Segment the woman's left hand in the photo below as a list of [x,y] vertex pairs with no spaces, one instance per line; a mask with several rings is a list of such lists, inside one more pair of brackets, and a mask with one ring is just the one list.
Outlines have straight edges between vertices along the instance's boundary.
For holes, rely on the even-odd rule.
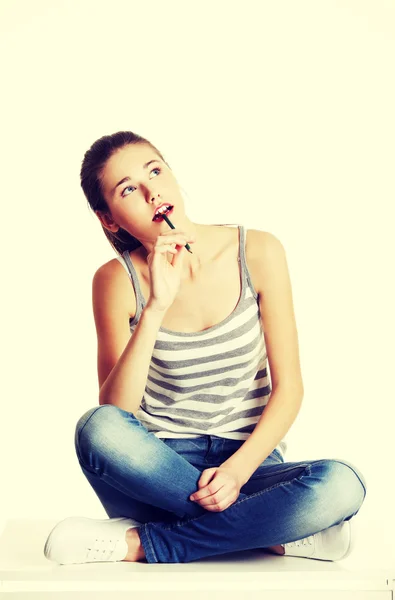
[[240,490],[243,484],[237,472],[230,467],[225,467],[222,466],[206,469],[202,473],[198,483],[199,490],[191,495],[190,499],[196,502],[208,511],[219,512],[223,511],[235,502],[239,496]]

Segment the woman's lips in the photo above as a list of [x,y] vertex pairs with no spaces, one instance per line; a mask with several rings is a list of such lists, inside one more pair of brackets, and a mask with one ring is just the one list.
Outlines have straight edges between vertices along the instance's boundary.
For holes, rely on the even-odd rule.
[[[153,221],[154,222],[160,222],[164,220],[163,217],[163,215],[158,215],[160,216],[156,216],[152,219]],[[174,208],[174,206],[173,206],[165,213],[166,215],[167,216],[171,214]]]

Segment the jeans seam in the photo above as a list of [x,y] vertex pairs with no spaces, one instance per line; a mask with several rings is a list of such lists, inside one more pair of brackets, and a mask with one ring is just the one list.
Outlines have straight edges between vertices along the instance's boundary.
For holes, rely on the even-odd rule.
[[143,524],[139,529],[143,528],[143,530],[145,534],[145,536],[149,544],[150,550],[155,561],[155,562],[159,562],[159,561],[154,549],[150,535],[148,531],[147,524]]
[[207,458],[208,457],[212,447],[213,443],[211,438],[209,434],[207,437],[207,449],[205,453],[204,459],[204,463],[208,463]]
[[[305,470],[308,470],[307,476],[311,476],[311,465],[305,465],[305,469],[302,474],[295,478],[291,481],[277,483],[270,487],[248,495],[240,500],[235,502],[228,507],[229,508],[236,506],[247,500],[251,499],[257,496],[261,495],[274,489],[281,486],[291,485],[294,481],[306,476]],[[201,515],[196,516],[198,517],[193,517],[187,520],[184,519],[182,523],[178,522],[172,523],[166,527],[161,526],[161,530],[170,530],[176,527],[183,526],[205,515],[206,512],[209,513],[214,511],[206,511]],[[151,525],[155,526],[156,524],[154,521]],[[218,511],[221,512],[226,512],[224,511]]]
[[[91,472],[92,467],[88,464],[88,466],[82,458],[82,456],[79,451],[79,450],[81,435],[85,427],[96,412],[105,405],[101,405],[96,407],[86,420],[82,427],[77,431],[75,436],[77,441],[77,444],[75,444],[75,449],[77,456],[78,460],[82,466]],[[93,473],[97,475],[99,474],[94,469]]]
[[[304,464],[299,464],[297,467],[295,466],[288,467],[281,470],[276,471],[275,474],[276,475],[280,473],[281,474],[287,473],[287,472],[291,471],[296,468],[306,467],[310,467],[311,466],[306,463]],[[272,473],[261,473],[263,474],[257,473],[255,477],[254,472],[250,479],[254,479],[254,480],[263,478],[268,477],[272,477],[274,473],[270,472]],[[321,461],[316,461],[319,462]]]
[[364,492],[364,496],[363,500],[364,500],[366,496],[367,490],[364,483],[361,479],[358,473],[348,464],[338,459],[334,459],[335,461],[348,467],[358,478],[363,488]]
[[77,440],[79,445],[80,439],[80,437],[85,427],[92,417],[103,405],[99,405],[101,406],[96,407],[94,411],[92,413],[87,419],[83,425],[80,429],[77,434]]
[[314,463],[326,462],[329,460],[343,464],[343,465],[348,467],[358,478],[364,490],[364,499],[365,499],[367,491],[367,490],[363,482],[358,474],[352,466],[351,466],[346,462],[341,461],[343,460],[337,459],[318,459],[311,462]]

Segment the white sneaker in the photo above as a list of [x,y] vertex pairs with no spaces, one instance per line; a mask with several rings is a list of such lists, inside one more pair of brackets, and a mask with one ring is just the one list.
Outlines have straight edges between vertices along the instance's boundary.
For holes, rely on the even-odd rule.
[[92,562],[109,562],[122,561],[127,556],[128,546],[125,537],[126,531],[130,528],[143,525],[136,520],[124,517],[98,520],[82,517],[68,517],[57,524],[50,533],[45,543],[44,552],[45,557],[60,564],[70,564]]
[[285,551],[284,555],[322,560],[335,561],[346,558],[350,553],[354,547],[355,541],[355,537],[352,533],[350,519],[303,539],[288,543],[282,544]]

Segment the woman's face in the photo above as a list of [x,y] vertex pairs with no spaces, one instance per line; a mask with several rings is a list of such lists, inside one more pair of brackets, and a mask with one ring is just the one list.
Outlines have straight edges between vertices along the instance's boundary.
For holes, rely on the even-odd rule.
[[156,207],[163,202],[174,205],[172,216],[178,224],[185,219],[183,199],[177,182],[171,170],[148,144],[136,144],[127,146],[117,151],[107,162],[101,173],[102,190],[111,212],[110,220],[102,221],[103,225],[112,231],[118,230],[114,223],[127,231],[142,242],[154,242],[161,231],[168,230],[169,226],[164,220],[158,222],[152,221]]

